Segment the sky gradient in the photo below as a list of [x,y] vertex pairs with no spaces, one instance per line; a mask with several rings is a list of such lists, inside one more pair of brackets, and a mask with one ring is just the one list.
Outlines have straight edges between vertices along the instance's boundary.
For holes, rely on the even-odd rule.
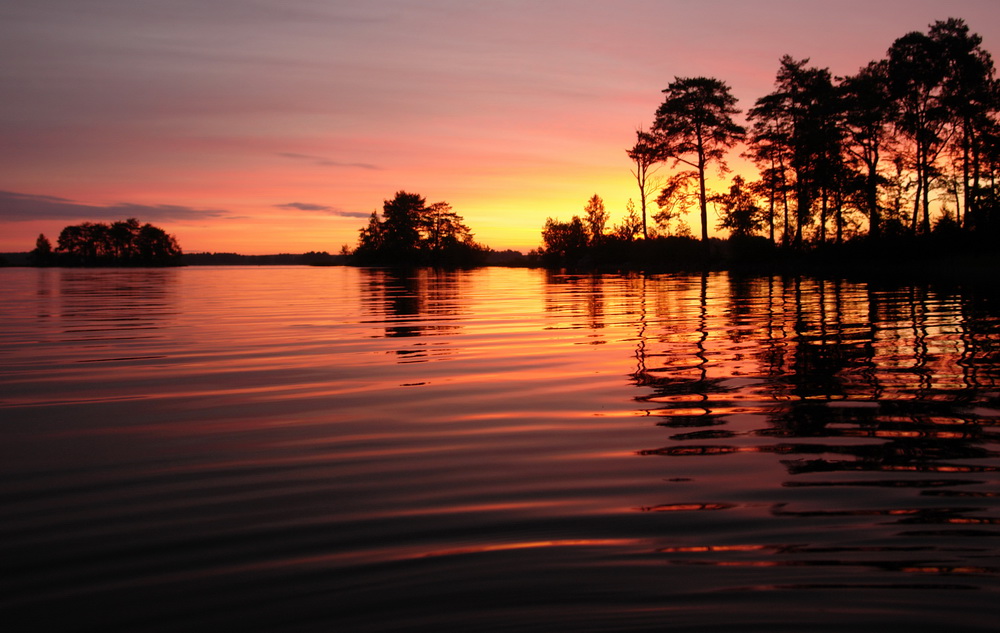
[[[173,233],[186,252],[292,253],[354,246],[368,215],[400,189],[452,204],[482,242],[496,249],[537,247],[546,217],[568,220],[596,193],[603,197],[615,224],[637,191],[626,153],[638,126],[649,126],[666,86],[677,76],[713,76],[728,82],[743,111],[772,89],[779,58],[786,53],[843,76],[882,56],[896,38],[949,17],[962,17],[993,54],[1000,54],[1000,1],[714,1],[397,0],[362,2],[323,0],[14,0],[0,5],[0,79],[5,97],[0,103],[0,252],[31,250],[40,231],[54,241],[67,223],[137,218]],[[697,229],[696,212],[686,219]]]

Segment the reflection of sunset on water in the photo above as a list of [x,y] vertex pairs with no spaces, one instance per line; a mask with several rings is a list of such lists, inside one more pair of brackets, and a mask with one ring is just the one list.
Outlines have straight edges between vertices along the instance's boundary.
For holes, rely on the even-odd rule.
[[170,270],[8,270],[0,396],[5,435],[1,495],[7,501],[1,553],[9,563],[5,602],[18,610],[69,603],[101,621],[143,630],[149,615],[183,628],[207,613],[259,630],[289,624],[282,599],[301,607],[304,619],[364,631],[430,621],[437,629],[483,621],[484,614],[529,631],[539,622],[569,622],[574,630],[662,627],[662,611],[686,613],[691,627],[744,621],[767,627],[773,612],[811,627],[830,587],[848,607],[825,614],[836,625],[858,626],[855,609],[892,621],[921,622],[953,604],[990,627],[1000,559],[992,544],[1000,519],[998,501],[998,323],[994,295],[969,289],[780,277],[741,278],[723,273],[662,275],[561,275],[536,270],[412,271],[346,268],[189,268]]

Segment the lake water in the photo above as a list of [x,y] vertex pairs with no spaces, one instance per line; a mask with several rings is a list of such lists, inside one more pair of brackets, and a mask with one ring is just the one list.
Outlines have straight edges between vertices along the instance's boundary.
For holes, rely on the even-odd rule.
[[693,631],[996,630],[1000,601],[1000,307],[997,294],[971,289],[774,277],[739,279],[727,275],[575,276],[507,269],[402,274],[355,268],[230,268],[146,270],[2,269],[0,361],[0,613],[29,616],[34,631],[62,622],[61,630],[474,631]]

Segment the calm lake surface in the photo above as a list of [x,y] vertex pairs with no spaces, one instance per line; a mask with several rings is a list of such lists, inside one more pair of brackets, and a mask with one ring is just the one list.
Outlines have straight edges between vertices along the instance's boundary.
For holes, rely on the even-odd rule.
[[566,276],[535,270],[416,271],[408,274],[353,268],[205,268],[155,270],[2,269],[0,360],[0,614],[29,616],[33,631],[61,622],[63,630],[183,631],[203,628],[281,631],[832,631],[859,630],[996,631],[1000,605],[1000,307],[997,295],[978,290],[776,277],[738,279],[728,275]]

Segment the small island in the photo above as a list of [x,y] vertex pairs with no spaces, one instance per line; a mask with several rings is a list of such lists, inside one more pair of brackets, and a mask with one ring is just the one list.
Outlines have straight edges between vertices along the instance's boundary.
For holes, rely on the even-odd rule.
[[65,227],[60,233],[55,250],[44,233],[38,236],[35,249],[28,254],[29,261],[35,266],[63,266],[67,267],[82,266],[172,266],[180,264],[183,253],[175,237],[150,223],[142,224],[135,218],[110,223],[90,222]]

